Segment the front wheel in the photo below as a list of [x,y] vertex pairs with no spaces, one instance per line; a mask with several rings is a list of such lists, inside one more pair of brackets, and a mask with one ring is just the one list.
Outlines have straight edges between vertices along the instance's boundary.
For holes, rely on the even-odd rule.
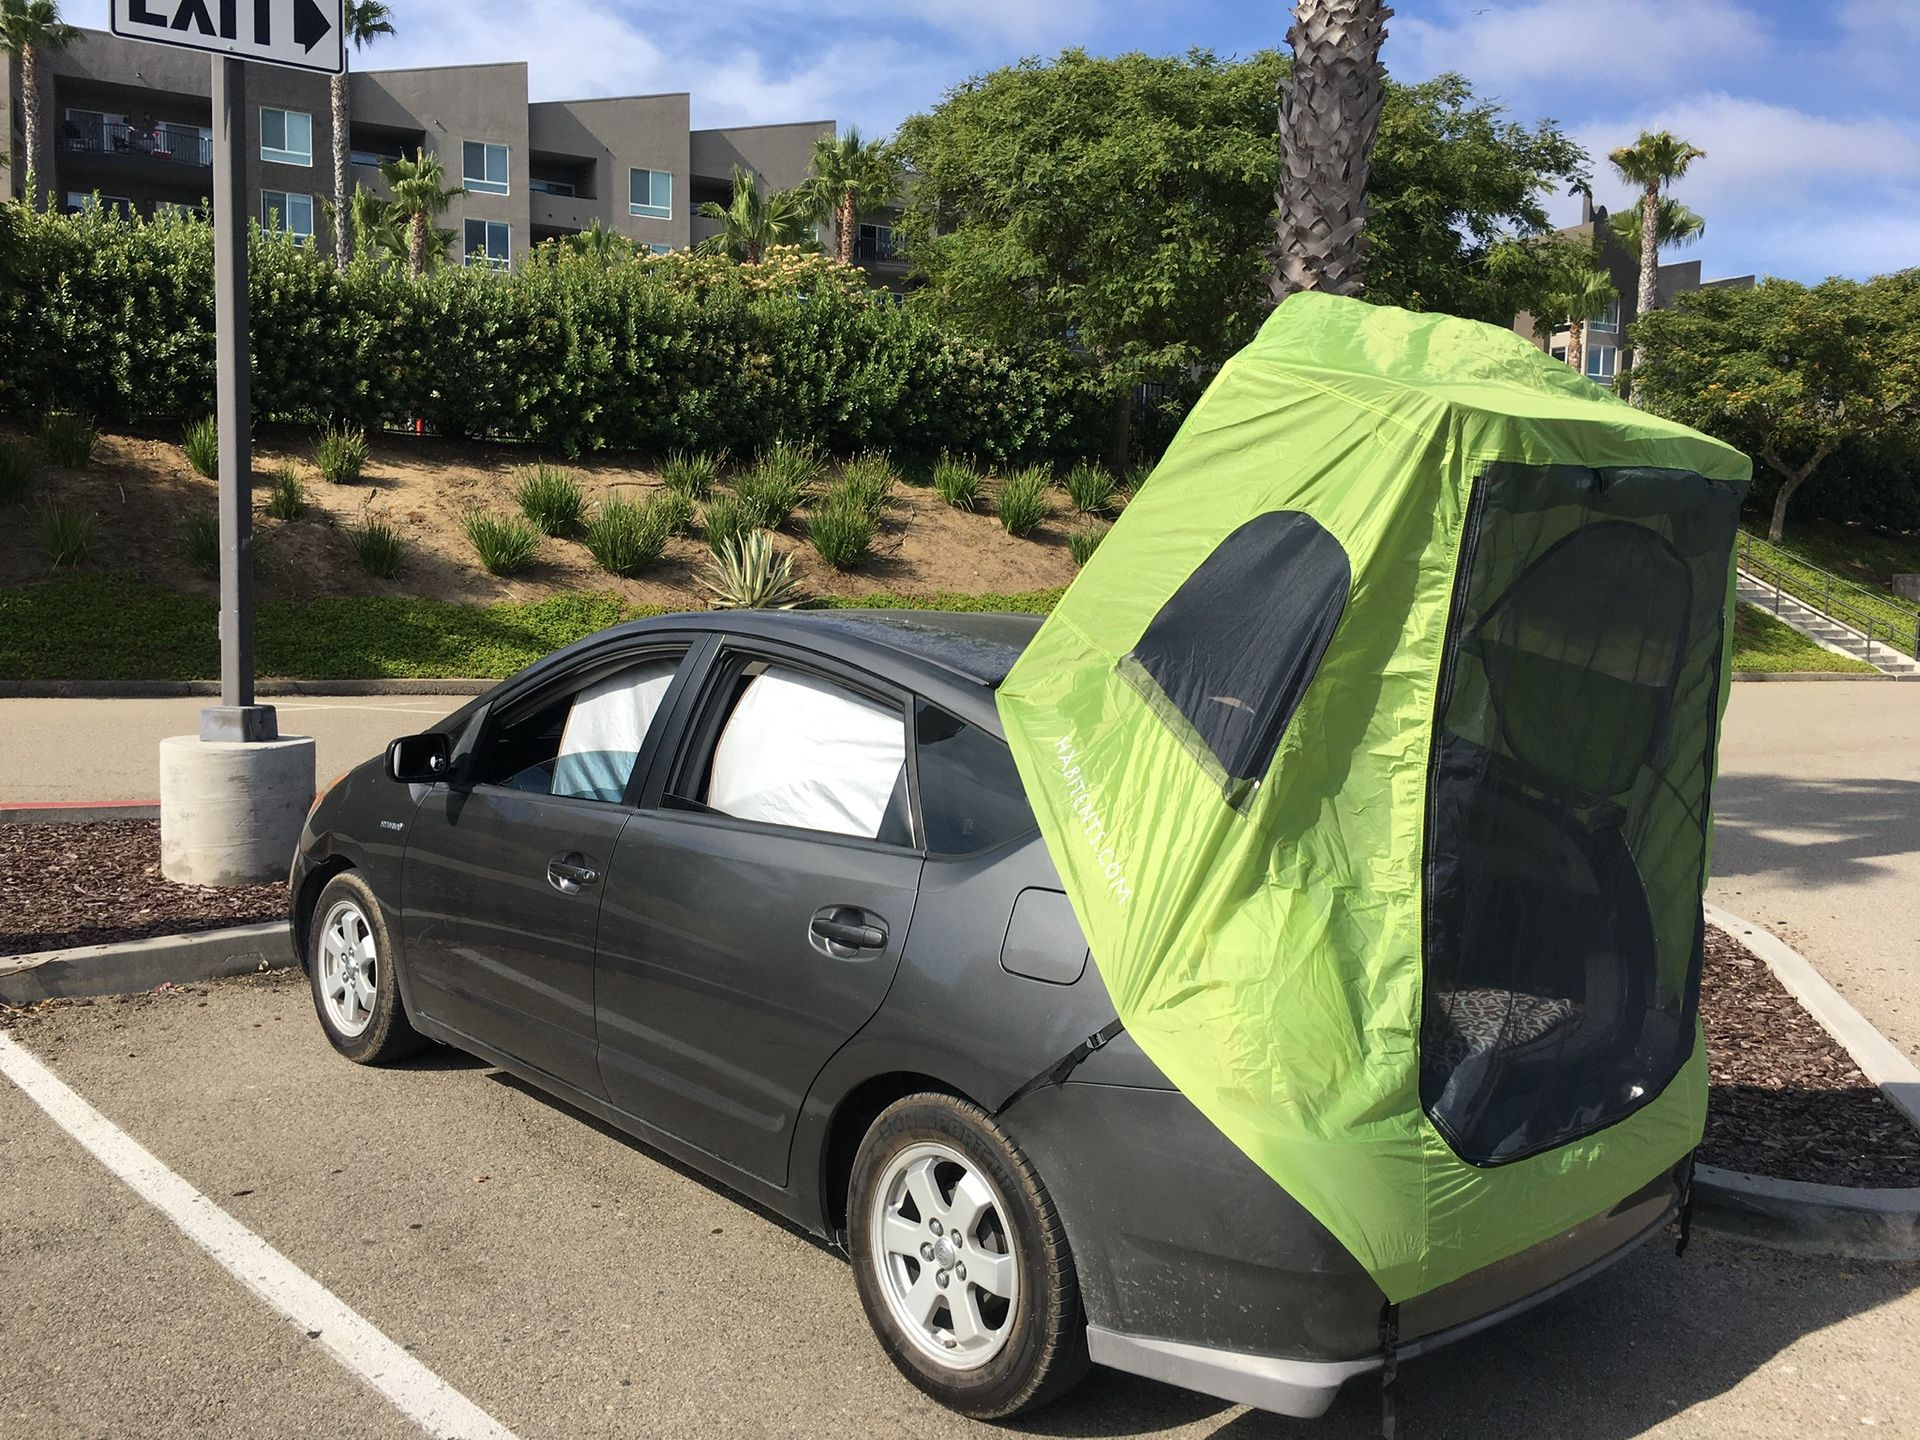
[[409,1024],[392,964],[392,946],[380,906],[366,882],[350,871],[332,877],[319,896],[308,938],[308,974],[319,1019],[330,1042],[344,1057],[369,1066],[390,1063],[417,1053],[428,1042]]
[[1004,1419],[1050,1402],[1079,1382],[1089,1367],[1077,1279],[1063,1226],[1044,1186],[1023,1153],[979,1107],[946,1095],[910,1095],[882,1112],[861,1144],[850,1182],[850,1243],[858,1288],[868,1319],[894,1363],[912,1383],[952,1410],[975,1419]]

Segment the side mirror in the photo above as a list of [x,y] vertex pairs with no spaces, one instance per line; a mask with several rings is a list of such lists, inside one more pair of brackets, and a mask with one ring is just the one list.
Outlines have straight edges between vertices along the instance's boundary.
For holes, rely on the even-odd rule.
[[446,735],[434,731],[395,739],[386,750],[385,769],[388,778],[401,783],[433,784],[448,779],[451,772],[451,742]]

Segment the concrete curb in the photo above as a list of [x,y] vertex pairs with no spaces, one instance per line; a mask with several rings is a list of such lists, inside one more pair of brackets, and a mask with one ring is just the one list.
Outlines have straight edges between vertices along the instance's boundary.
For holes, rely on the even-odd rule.
[[1880,682],[1895,681],[1904,678],[1882,672],[1872,673],[1848,672],[1775,672],[1735,671],[1732,676],[1734,682]]
[[[1704,1230],[1793,1252],[1879,1260],[1920,1260],[1920,1187],[1886,1188],[1849,1187],[1760,1176],[1702,1165],[1694,1175],[1694,1218]],[[1862,1072],[1906,1118],[1920,1128],[1920,1069],[1873,1027],[1802,955],[1768,932],[1712,905],[1704,906],[1707,921],[1743,942],[1853,1059]]]
[[157,800],[130,800],[123,801],[48,802],[41,804],[0,805],[0,824],[76,824],[103,821],[157,820],[161,810]]
[[285,967],[293,962],[287,921],[273,922],[46,952],[0,960],[0,1004],[23,1006],[49,999],[98,996],[143,992],[159,985],[206,981]]
[[[256,694],[263,697],[286,696],[401,696],[414,695],[469,696],[481,694],[499,683],[496,679],[437,678],[335,680],[263,679],[256,684]],[[43,698],[81,699],[100,698],[150,698],[219,697],[219,681],[210,680],[176,681],[146,680],[97,681],[89,680],[0,680],[0,699]]]

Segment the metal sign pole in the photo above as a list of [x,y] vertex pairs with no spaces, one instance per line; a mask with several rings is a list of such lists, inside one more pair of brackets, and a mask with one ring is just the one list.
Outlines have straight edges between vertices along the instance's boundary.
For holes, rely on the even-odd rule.
[[217,57],[211,60],[214,137],[214,202],[217,418],[219,457],[221,704],[202,713],[202,739],[255,741],[275,738],[274,709],[254,704],[254,637],[248,262],[249,211],[246,182],[246,63],[235,58]]

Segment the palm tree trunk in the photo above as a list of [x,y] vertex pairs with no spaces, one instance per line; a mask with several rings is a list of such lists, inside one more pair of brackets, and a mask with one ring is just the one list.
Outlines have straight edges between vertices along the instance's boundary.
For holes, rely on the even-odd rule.
[[763,256],[763,249],[761,243],[758,239],[750,238],[746,241],[745,252],[745,263],[752,265],[757,265],[761,263]]
[[29,206],[38,207],[38,127],[40,99],[37,66],[37,47],[31,44],[21,46],[20,56],[24,106],[25,192]]
[[838,231],[837,243],[838,257],[843,264],[853,264],[856,217],[853,189],[848,188],[843,190],[837,219]]
[[347,207],[347,186],[349,159],[349,105],[345,71],[330,78],[334,204],[333,223],[334,257],[338,268],[344,272],[352,256],[353,238]]
[[409,255],[411,276],[417,279],[422,275],[425,263],[428,225],[428,216],[423,212],[416,212],[410,219]]
[[1569,335],[1567,353],[1567,362],[1577,373],[1583,373],[1585,326],[1577,317],[1569,317]]
[[1660,190],[1658,184],[1647,186],[1642,199],[1642,212],[1640,269],[1637,299],[1637,315],[1649,314],[1657,306],[1658,230]]
[[1371,155],[1383,103],[1386,71],[1378,59],[1387,20],[1394,12],[1378,0],[1299,0],[1288,36],[1294,58],[1289,78],[1281,82],[1279,113],[1280,163],[1269,284],[1275,302],[1300,289],[1343,295],[1359,294],[1364,280],[1366,200]]

